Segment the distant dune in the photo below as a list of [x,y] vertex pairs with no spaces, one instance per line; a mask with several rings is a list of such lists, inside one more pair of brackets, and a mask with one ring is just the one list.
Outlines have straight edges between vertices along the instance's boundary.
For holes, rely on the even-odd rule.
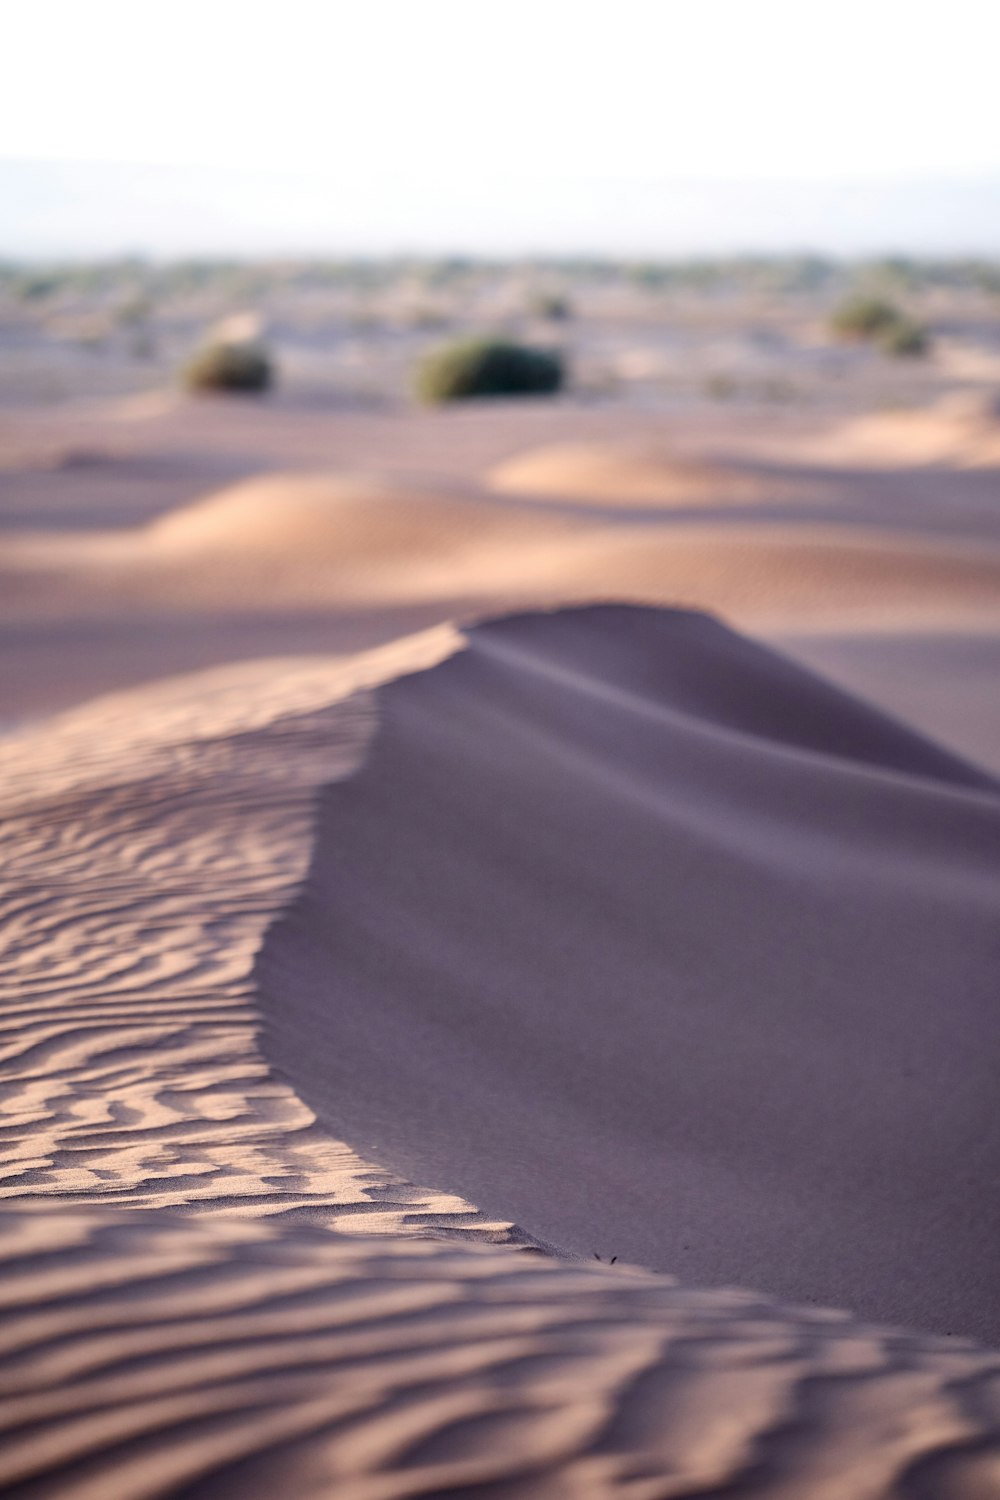
[[820,491],[815,481],[760,475],[671,453],[669,448],[657,444],[619,441],[554,444],[511,458],[491,471],[487,481],[498,493],[555,497],[574,503],[593,503],[657,508],[740,505],[808,498]]
[[967,468],[1000,468],[1000,396],[996,391],[951,393],[929,407],[877,413],[854,419],[824,437],[810,442],[807,449],[815,458],[840,463],[895,468],[933,464]]
[[[996,997],[1000,823],[1000,536],[988,401],[846,420],[840,385],[831,409],[704,401],[661,406],[567,399],[448,412],[352,411],[281,390],[270,402],[82,399],[1,422],[0,1025],[0,1487],[15,1500],[399,1500],[476,1494],[506,1499],[1000,1500],[1000,1359],[969,1340],[1000,1342]],[[872,356],[869,393],[896,389],[905,373]],[[931,391],[945,378],[932,359],[905,379]],[[843,352],[800,346],[801,368]]]

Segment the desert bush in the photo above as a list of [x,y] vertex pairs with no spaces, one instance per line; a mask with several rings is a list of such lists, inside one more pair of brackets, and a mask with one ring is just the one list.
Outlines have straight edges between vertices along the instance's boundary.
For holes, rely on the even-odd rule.
[[444,309],[430,305],[418,304],[406,309],[402,316],[402,322],[407,327],[420,330],[439,330],[447,328],[450,321],[449,314]]
[[223,342],[206,343],[194,356],[183,371],[183,382],[189,390],[203,392],[258,393],[266,390],[271,386],[274,376],[273,362],[263,345],[256,342]]
[[418,368],[415,388],[419,398],[431,404],[471,398],[552,394],[561,387],[564,375],[563,363],[559,355],[552,351],[498,341],[470,340],[447,345],[431,353]]
[[729,400],[738,395],[738,387],[736,381],[729,375],[725,373],[712,373],[706,379],[703,386],[704,394],[713,400]]
[[145,323],[151,316],[154,310],[153,304],[150,299],[140,294],[136,294],[128,297],[118,305],[114,315],[117,322],[124,327],[133,327]]
[[567,297],[558,293],[537,293],[530,298],[528,309],[531,316],[549,321],[558,322],[571,320],[573,313],[572,305]]
[[831,319],[831,327],[838,336],[859,340],[876,339],[902,320],[903,314],[892,302],[873,296],[855,296],[842,303],[835,311]]
[[926,329],[918,323],[906,317],[901,317],[896,321],[880,331],[877,337],[878,346],[884,352],[895,357],[920,357],[927,353],[929,340]]
[[876,297],[860,296],[847,300],[836,312],[831,320],[834,330],[842,337],[875,342],[884,353],[899,357],[916,357],[926,353],[929,343],[927,331],[892,302]]
[[15,294],[21,301],[39,301],[51,298],[61,290],[61,278],[56,274],[38,273],[23,275],[15,284]]

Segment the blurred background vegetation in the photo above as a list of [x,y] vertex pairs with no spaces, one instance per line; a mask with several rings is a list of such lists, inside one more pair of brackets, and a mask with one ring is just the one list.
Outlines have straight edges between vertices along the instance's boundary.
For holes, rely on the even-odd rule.
[[134,257],[90,263],[0,263],[0,400],[10,403],[121,395],[188,382],[211,387],[206,370],[237,367],[230,356],[207,358],[234,317],[253,321],[253,348],[267,364],[267,379],[243,380],[243,389],[270,390],[269,398],[381,407],[413,400],[421,372],[451,346],[487,341],[548,354],[565,372],[562,390],[593,400],[692,399],[851,404],[850,377],[861,363],[886,403],[916,401],[943,385],[1000,382],[1000,260],[891,257],[859,261],[796,255],[650,261],[579,258],[507,260],[464,257],[283,260],[189,259],[161,262]]

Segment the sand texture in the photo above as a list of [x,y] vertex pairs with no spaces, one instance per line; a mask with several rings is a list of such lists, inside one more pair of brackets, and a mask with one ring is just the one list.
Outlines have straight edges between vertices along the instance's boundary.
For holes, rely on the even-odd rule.
[[171,1214],[63,1211],[0,1214],[0,1376],[3,1461],[11,1496],[95,1500],[171,1495],[190,1497],[361,1497],[618,1497],[647,1500],[715,1495],[796,1499],[986,1500],[1000,1492],[1000,1357],[950,1341],[874,1328],[835,1314],[785,1307],[746,1292],[690,1291],[665,1278],[598,1267],[573,1267],[525,1254],[388,1237],[348,1236],[239,1221],[194,1222]]
[[416,415],[146,397],[0,421],[0,664],[6,685],[0,736],[0,1100],[0,1489],[20,1500],[394,1499],[409,1496],[1000,1500],[1000,1342],[996,997],[1000,967],[1000,533],[991,408],[946,406],[858,425],[720,414],[668,422],[582,403]]
[[612,607],[515,618],[473,630],[467,650],[383,690],[381,730],[362,770],[325,793],[319,842],[305,891],[267,941],[260,966],[270,1054],[324,1119],[379,1158],[493,1204],[546,1239],[581,1252],[611,1253],[698,1281],[762,1285],[796,1299],[831,1300],[879,1318],[1000,1340],[996,1261],[1000,1126],[994,1110],[997,899],[1000,882],[1000,785],[781,658],[702,616]]
[[454,643],[446,630],[345,666],[268,662],[110,698],[4,742],[4,928],[7,940],[3,978],[4,1198],[264,1214],[317,1223],[353,1221],[396,1231],[409,1217],[458,1227],[473,1215],[453,1198],[392,1187],[386,1173],[315,1130],[310,1112],[288,1086],[272,1077],[256,1047],[252,967],[266,924],[291,896],[308,860],[316,787],[356,764],[371,730],[371,709],[363,690],[400,665],[431,661]]
[[573,504],[590,503],[623,506],[677,508],[769,503],[809,499],[821,489],[793,477],[783,479],[680,456],[661,446],[648,444],[583,442],[551,445],[519,455],[498,466],[488,475],[491,487],[501,494],[554,497]]

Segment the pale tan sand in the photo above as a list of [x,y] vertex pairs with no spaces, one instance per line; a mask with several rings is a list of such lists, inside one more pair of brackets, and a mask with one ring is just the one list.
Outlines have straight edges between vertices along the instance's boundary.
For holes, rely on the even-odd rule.
[[[819,415],[775,408],[766,417],[733,407],[657,413],[567,404],[500,403],[433,413],[346,413],[305,407],[156,397],[122,405],[26,411],[0,421],[0,446],[12,458],[0,494],[4,541],[0,595],[0,672],[5,680],[4,720],[59,709],[98,693],[221,662],[298,654],[353,653],[439,621],[593,596],[696,605],[725,612],[738,624],[757,631],[835,630],[994,630],[1000,608],[995,560],[1000,542],[994,472],[949,466],[861,467],[809,458],[810,444],[828,440],[832,423]],[[759,502],[694,507],[636,507],[610,495],[606,503],[541,502],[488,490],[484,478],[501,464],[565,444],[599,444],[606,453],[662,451],[686,469],[724,473],[761,497]],[[302,543],[303,494],[325,483],[332,524],[321,547]],[[808,505],[779,497],[820,487]],[[381,496],[371,515],[360,504],[363,493]],[[255,474],[250,490],[233,489],[233,479]],[[415,551],[408,564],[399,547],[405,535]],[[236,499],[262,523],[249,527]]]
[[[732,1279],[952,1332],[990,1331],[996,1296],[984,1270],[996,1145],[977,1098],[988,1071],[986,928],[995,921],[997,792],[978,772],[772,662],[732,635],[709,659],[675,640],[653,650],[615,613],[551,667],[560,621],[527,622],[528,648],[504,653],[493,626],[464,646],[449,620],[591,597],[702,605],[789,646],[985,764],[1000,761],[992,720],[978,701],[1000,633],[1000,567],[990,471],[842,468],[801,508],[813,476],[788,443],[772,474],[733,415],[656,436],[682,467],[742,476],[737,516],[676,517],[657,502],[637,526],[609,471],[606,503],[500,495],[483,480],[500,463],[556,442],[647,443],[649,418],[557,407],[383,418],[173,401],[27,421],[0,499],[5,525],[0,640],[8,719],[67,707],[108,688],[206,667],[18,728],[0,742],[6,887],[2,1179],[10,1230],[33,1264],[8,1263],[16,1319],[0,1372],[19,1394],[0,1461],[16,1495],[371,1496],[462,1494],[658,1496],[702,1493],[963,1500],[1000,1496],[996,1362],[961,1346],[690,1288],[692,1280]],[[388,716],[371,764],[329,791],[310,891],[257,959],[266,927],[293,901],[308,864],[320,788],[364,764],[376,711],[367,690],[460,653],[445,668],[387,689]],[[551,1240],[561,1252],[626,1256],[683,1273],[689,1285],[513,1253]],[[368,951],[337,943],[345,883],[372,936]],[[909,654],[909,679],[870,644],[892,638]],[[350,1003],[374,976],[385,980],[364,1019]],[[260,1049],[260,978],[267,980],[268,1055]],[[339,1009],[295,1024],[336,987]]]
[[960,623],[994,629],[1000,624],[1000,550],[994,547],[951,544],[853,526],[688,525],[607,530],[562,545],[550,573],[560,581],[542,600],[620,599],[719,611],[744,628],[764,633],[798,625],[816,629],[853,622],[857,628]]
[[669,521],[653,510],[642,524],[614,520],[613,512],[531,507],[465,483],[408,483],[387,477],[329,473],[268,475],[222,489],[137,527],[22,532],[8,538],[0,573],[0,660],[8,663],[7,713],[50,711],[109,688],[229,659],[305,652],[353,652],[430,624],[561,602],[614,598],[712,609],[755,631],[860,627],[1000,629],[1000,545],[991,538],[941,537],[859,523],[858,516],[791,523],[770,518]]
[[224,670],[106,699],[1,741],[4,959],[3,968],[3,1198],[188,1208],[397,1230],[411,1220],[510,1236],[452,1197],[409,1189],[314,1128],[308,1107],[270,1073],[257,1052],[251,970],[266,924],[290,897],[308,859],[316,787],[355,765],[370,734],[371,711],[363,690],[397,670],[432,661],[454,648],[455,635],[444,629],[350,662],[277,661]]
[[1000,1492],[999,1357],[950,1340],[880,1329],[818,1310],[788,1308],[749,1293],[692,1291],[661,1277],[563,1265],[505,1251],[295,1230],[233,1220],[195,1223],[170,1214],[64,1211],[1,1214],[0,1429],[8,1495],[81,1500],[129,1500],[170,1494],[198,1500],[342,1500],[465,1495],[649,1500],[712,1495],[768,1496],[773,1500],[886,1500],[886,1496],[986,1500]]
[[803,477],[756,474],[740,468],[685,457],[650,441],[589,442],[554,444],[509,459],[487,474],[489,487],[501,494],[553,497],[575,504],[590,502],[611,505],[668,508],[754,504],[820,498],[825,492],[816,482]]
[[466,651],[382,691],[380,732],[361,771],[326,792],[317,850],[305,890],[266,942],[260,965],[270,1055],[330,1125],[380,1160],[489,1204],[542,1238],[580,1252],[605,1251],[703,1283],[734,1281],[922,1327],[1000,1339],[996,1270],[1000,1125],[994,1105],[997,901],[1000,894],[1000,787],[992,779],[779,657],[701,616],[609,607],[514,618],[472,631]]
[[[305,864],[316,785],[356,766],[372,726],[364,690],[397,673],[427,667],[461,643],[446,629],[350,664],[284,661],[227,669],[102,701],[5,741],[10,1005],[5,1093],[12,1126],[5,1137],[8,1319],[0,1337],[7,1431],[0,1464],[10,1495],[27,1496],[423,1496],[504,1480],[508,1495],[685,1495],[731,1482],[760,1495],[877,1496],[911,1492],[1000,1493],[1000,1421],[989,1408],[998,1362],[950,1340],[874,1331],[839,1315],[778,1307],[759,1296],[697,1291],[654,1277],[475,1250],[475,1240],[531,1244],[529,1236],[451,1192],[422,1190],[332,1136],[259,1054],[253,958],[268,918],[289,900]],[[605,1258],[619,1250],[632,1199],[616,1162],[614,1223],[599,1198],[592,1132],[600,1097],[576,1135],[572,1191]],[[944,756],[861,716],[846,719],[906,779],[915,761],[922,774],[910,794],[934,802],[936,778],[970,779]],[[673,683],[684,717],[715,681],[723,696],[712,722],[736,720],[750,740],[768,730],[746,714],[787,712],[787,703],[740,697],[738,682],[707,673]],[[547,1088],[543,1130],[530,1146],[535,1173],[552,1179],[559,1101]],[[377,1070],[378,1097],[406,1113],[405,1075],[383,1051]],[[508,1121],[480,1099],[472,1139],[488,1160]],[[434,1142],[433,1120],[463,1075],[449,1073],[420,1129]],[[427,958],[452,888],[442,883],[440,909],[417,943]],[[481,775],[482,812],[492,804],[488,768],[470,758],[460,778]],[[468,1238],[466,1250],[395,1238],[401,1233]],[[300,1236],[302,1223],[352,1230],[352,1238]],[[387,830],[381,854],[393,867],[404,852]],[[277,1017],[287,1041],[296,1022],[293,1007]],[[455,745],[469,747],[467,728],[454,717]],[[616,717],[594,704],[613,739]],[[607,1034],[596,1027],[603,1069]]]
[[785,458],[805,457],[840,465],[900,468],[928,465],[945,465],[963,469],[1000,469],[1000,396],[995,392],[962,392],[947,395],[930,406],[911,410],[886,411],[852,419],[820,437],[809,439],[802,445],[784,445]]

